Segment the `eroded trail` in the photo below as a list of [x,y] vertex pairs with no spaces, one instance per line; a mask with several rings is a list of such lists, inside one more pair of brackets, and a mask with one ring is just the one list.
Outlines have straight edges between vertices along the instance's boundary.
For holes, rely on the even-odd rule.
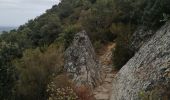
[[113,70],[112,59],[111,61],[112,53],[112,49],[116,48],[115,47],[115,43],[111,43],[107,45],[104,50],[101,50],[99,57],[99,59],[102,65],[102,67],[104,74],[104,79],[102,84],[94,89],[93,93],[96,100],[109,100],[110,96],[110,94],[112,87],[112,81],[116,73],[117,72]]

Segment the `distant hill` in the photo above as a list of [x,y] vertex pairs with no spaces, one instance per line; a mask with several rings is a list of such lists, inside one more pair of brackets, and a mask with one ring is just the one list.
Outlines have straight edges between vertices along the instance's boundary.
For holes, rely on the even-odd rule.
[[13,29],[16,29],[17,27],[5,26],[0,26],[0,33],[4,31],[9,31]]

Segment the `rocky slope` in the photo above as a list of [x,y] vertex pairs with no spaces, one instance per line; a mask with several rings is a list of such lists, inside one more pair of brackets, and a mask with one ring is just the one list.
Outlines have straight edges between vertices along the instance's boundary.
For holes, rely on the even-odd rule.
[[155,32],[152,30],[151,30],[144,26],[140,26],[136,31],[131,38],[131,43],[130,47],[131,45],[131,50],[137,52],[143,44],[147,42],[148,40],[149,42],[149,39],[153,36]]
[[[111,98],[110,100],[141,100],[139,99],[146,100],[169,100],[170,98],[170,22],[168,22],[168,23],[158,30],[148,41],[149,42],[142,43],[139,50],[135,55],[120,71],[116,76],[114,79],[112,85],[113,83]],[[148,98],[153,98],[151,99]]]
[[170,100],[170,22],[169,22],[161,28],[156,32],[148,31],[141,27],[134,34],[133,38],[132,47],[136,52],[135,56],[130,59],[129,62],[117,73],[112,71],[112,63],[110,63],[112,54],[111,49],[114,48],[115,44],[108,46],[106,51],[99,57],[100,62],[97,60],[95,52],[91,43],[85,31],[83,31],[77,34],[76,35],[71,46],[66,50],[65,57],[65,68],[69,74],[70,78],[79,86],[84,85],[88,86],[93,89],[93,94],[96,100],[154,100]]

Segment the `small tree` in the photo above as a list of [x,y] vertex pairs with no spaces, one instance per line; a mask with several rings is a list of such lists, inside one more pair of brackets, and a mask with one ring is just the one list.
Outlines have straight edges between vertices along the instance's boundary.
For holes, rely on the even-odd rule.
[[13,90],[15,83],[16,79],[15,74],[16,76],[15,72],[16,74],[15,70],[16,71],[14,66],[13,65],[12,63],[11,65],[11,61],[17,57],[20,57],[21,55],[21,53],[19,49],[17,44],[8,43],[4,42],[0,42],[0,98],[1,100],[12,99]]
[[14,61],[15,66],[17,66],[17,70],[19,73],[19,80],[17,81],[16,88],[16,95],[18,96],[17,99],[26,100],[46,100],[48,95],[47,95],[46,91],[46,87],[49,82],[50,78],[50,76],[55,75],[57,75],[61,73],[63,68],[63,48],[57,45],[50,45],[52,46],[48,47],[46,51],[42,52],[41,52],[39,48],[35,49],[30,49],[25,51],[23,56],[22,59],[17,59],[19,60]]

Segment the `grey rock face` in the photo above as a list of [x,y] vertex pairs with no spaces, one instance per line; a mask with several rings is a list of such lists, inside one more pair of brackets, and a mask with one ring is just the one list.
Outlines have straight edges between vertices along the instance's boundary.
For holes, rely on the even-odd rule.
[[91,43],[85,31],[84,31],[77,33],[74,38],[72,45],[66,50],[65,55],[65,68],[67,71],[69,76],[74,82],[77,86],[83,85],[87,86],[91,88],[93,88],[98,85],[97,84],[101,82],[101,78],[100,76],[101,72],[100,69],[100,65],[96,58],[95,52]]
[[[152,100],[158,100],[156,99],[163,100],[169,100],[170,98],[168,95],[170,96],[170,23],[165,24],[160,30],[158,30],[148,42],[144,43],[140,49],[135,55],[120,71],[116,76],[113,82],[112,94],[111,95],[111,100],[140,100],[141,98],[140,93],[155,93],[155,94],[157,98]],[[169,99],[164,99],[164,97],[169,98]]]
[[131,47],[132,51],[133,51],[137,52],[143,44],[147,42],[154,34],[155,33],[151,30],[150,30],[144,26],[140,26],[137,30],[133,35],[131,39]]

